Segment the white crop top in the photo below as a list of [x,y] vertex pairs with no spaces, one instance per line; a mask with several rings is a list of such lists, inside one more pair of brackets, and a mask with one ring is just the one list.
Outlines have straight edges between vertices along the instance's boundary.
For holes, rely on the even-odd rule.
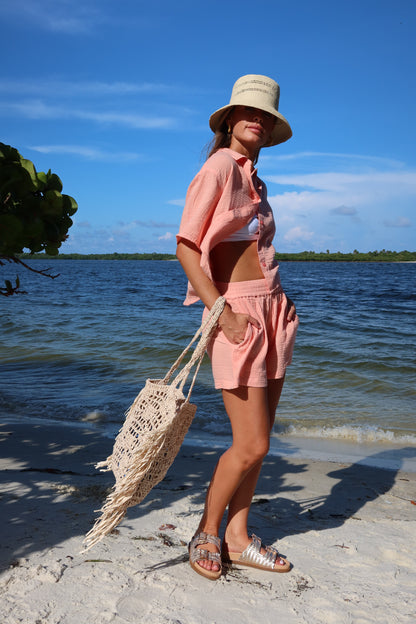
[[248,241],[257,240],[259,235],[259,220],[257,216],[254,216],[251,221],[241,228],[222,241],[223,242]]

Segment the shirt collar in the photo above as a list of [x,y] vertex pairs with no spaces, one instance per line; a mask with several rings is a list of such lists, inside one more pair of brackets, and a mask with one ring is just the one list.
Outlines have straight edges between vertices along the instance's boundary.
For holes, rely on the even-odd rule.
[[257,174],[257,168],[251,168],[252,166],[252,161],[245,156],[229,148],[220,148],[222,149],[218,151],[225,151],[231,155],[233,159],[244,167],[245,164],[248,163],[248,165],[247,169],[249,173],[254,178]]
[[221,151],[225,151],[231,155],[234,159],[235,161],[240,163],[243,164],[247,161],[249,161],[249,159],[245,156],[229,148],[224,147],[226,148],[221,148],[220,152]]

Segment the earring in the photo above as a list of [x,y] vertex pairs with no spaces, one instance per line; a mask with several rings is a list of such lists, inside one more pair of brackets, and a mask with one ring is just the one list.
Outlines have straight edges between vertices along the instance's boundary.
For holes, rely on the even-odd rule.
[[232,129],[230,125],[228,125],[228,135],[231,135],[232,133]]

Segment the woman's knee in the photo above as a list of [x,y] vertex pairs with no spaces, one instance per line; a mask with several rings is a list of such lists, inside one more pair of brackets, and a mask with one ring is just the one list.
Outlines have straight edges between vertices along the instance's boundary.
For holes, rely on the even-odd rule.
[[262,440],[256,440],[251,444],[242,446],[233,444],[233,450],[236,455],[238,461],[242,464],[243,470],[249,470],[260,462],[262,462],[269,450],[269,438]]

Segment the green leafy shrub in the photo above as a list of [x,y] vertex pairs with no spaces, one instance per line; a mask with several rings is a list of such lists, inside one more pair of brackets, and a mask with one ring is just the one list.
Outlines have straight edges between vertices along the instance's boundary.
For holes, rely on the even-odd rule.
[[[52,256],[56,256],[61,245],[67,238],[69,229],[73,223],[71,217],[77,210],[77,203],[73,198],[62,193],[62,183],[59,177],[50,170],[46,173],[37,171],[33,163],[21,156],[17,149],[0,142],[0,264],[5,264],[1,260],[20,262],[16,257],[26,249],[33,253],[43,251]],[[2,294],[12,294],[19,287],[10,287],[10,282],[1,290]]]
[[46,174],[42,172],[37,172],[32,162],[22,157],[17,150],[0,142],[0,256],[13,256],[23,252],[24,248],[29,249],[31,253],[38,252],[45,250],[48,255],[57,255],[62,242],[66,240],[68,230],[72,224],[71,216],[77,211],[77,202],[71,197],[61,193],[63,187],[60,178],[49,170]]

